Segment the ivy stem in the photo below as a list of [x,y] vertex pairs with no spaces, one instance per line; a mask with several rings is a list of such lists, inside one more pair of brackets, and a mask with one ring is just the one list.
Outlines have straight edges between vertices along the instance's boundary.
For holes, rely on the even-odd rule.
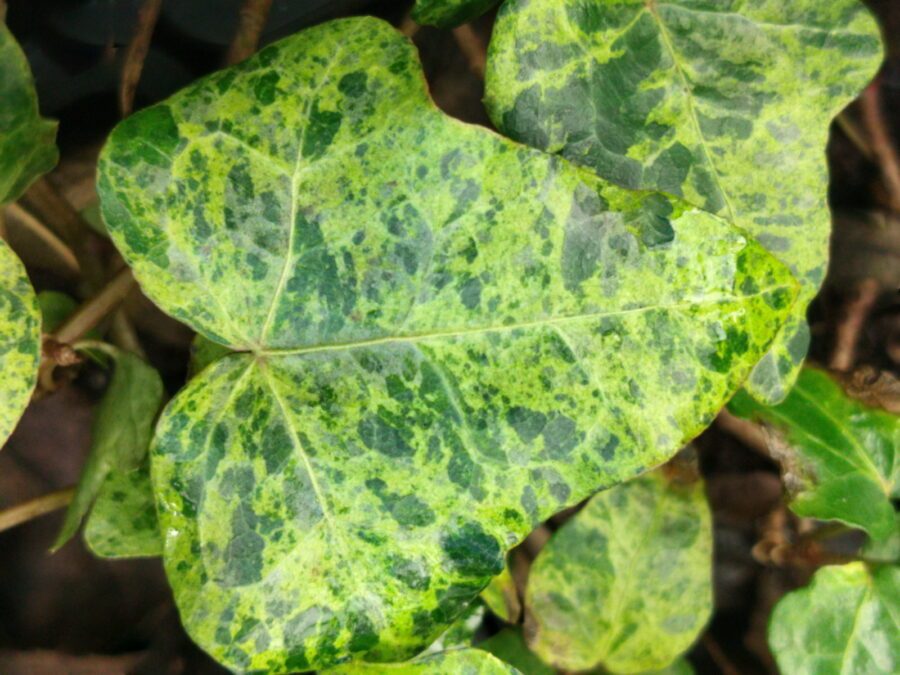
[[72,486],[42,496],[10,508],[0,511],[0,532],[7,530],[38,517],[67,506],[72,500],[76,490],[76,486]]
[[466,58],[470,71],[480,79],[484,79],[486,67],[486,53],[487,49],[483,40],[472,28],[471,24],[464,24],[453,29],[452,33],[455,40],[461,51]]
[[122,117],[126,117],[131,114],[137,88],[161,8],[162,0],[144,0],[139,7],[135,29],[127,48],[122,67],[119,88],[119,106]]
[[252,55],[257,49],[261,35],[267,21],[273,0],[244,0],[239,13],[239,24],[237,30],[228,50],[225,60],[226,65],[236,64]]
[[52,251],[59,260],[63,263],[67,276],[76,277],[80,276],[80,265],[77,258],[70,247],[55,233],[51,230],[39,219],[15,202],[6,206],[7,213],[11,215]]
[[56,342],[70,344],[80,338],[93,328],[111,311],[120,304],[135,286],[135,281],[131,270],[126,267],[115,276],[100,292],[80,307],[58,330],[52,337]]

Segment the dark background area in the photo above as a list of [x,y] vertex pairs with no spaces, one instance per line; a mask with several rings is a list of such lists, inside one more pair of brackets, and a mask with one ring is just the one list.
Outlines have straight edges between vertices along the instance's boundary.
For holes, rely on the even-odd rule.
[[[55,555],[47,553],[62,520],[59,512],[0,534],[0,674],[95,673],[200,674],[225,672],[191,644],[181,628],[159,560],[113,562],[94,559],[76,538]],[[883,27],[889,52],[884,68],[863,98],[850,106],[833,127],[828,157],[832,177],[830,197],[834,214],[833,257],[826,285],[810,311],[813,360],[829,366],[842,357],[850,380],[889,407],[900,401],[896,379],[900,364],[900,192],[887,176],[889,142],[899,153],[900,113],[900,1],[868,0]],[[778,468],[757,446],[717,423],[694,444],[715,516],[715,617],[689,656],[699,673],[766,673],[775,671],[765,640],[766,621],[773,605],[786,592],[805,583],[817,566],[857,544],[852,538],[834,540],[826,547],[810,544],[811,527],[785,510]],[[116,95],[124,49],[131,37],[140,0],[10,0],[7,23],[24,47],[34,70],[43,114],[60,120],[59,139],[63,160],[50,179],[78,209],[92,204],[94,162],[101,143],[119,117]],[[89,446],[91,410],[106,383],[102,372],[88,367],[66,388],[33,404],[0,456],[0,509],[75,483]],[[237,26],[241,0],[171,0],[164,2],[136,95],[136,109],[160,99],[220,65]],[[445,111],[468,122],[489,125],[481,103],[483,87],[477,56],[488,42],[493,18],[488,14],[463,33],[421,27],[414,34],[435,99]],[[375,14],[405,29],[410,2],[382,0],[275,0],[262,38],[265,43],[330,18],[357,13]],[[191,333],[134,296],[125,307],[153,364],[161,371],[171,395],[184,383]],[[24,239],[16,247],[29,266],[36,288],[66,290],[69,282]],[[523,548],[522,556],[534,555],[534,539]],[[559,527],[556,517],[543,532]]]

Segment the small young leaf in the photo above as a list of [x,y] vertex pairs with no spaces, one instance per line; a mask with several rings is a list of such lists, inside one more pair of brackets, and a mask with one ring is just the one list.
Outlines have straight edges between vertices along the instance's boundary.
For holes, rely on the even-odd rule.
[[793,316],[772,352],[761,362],[748,386],[755,395],[774,402],[784,397],[797,374],[810,340],[804,316],[825,275],[831,221],[826,204],[827,170],[824,152],[831,120],[874,77],[882,58],[877,25],[859,0],[805,0],[753,2],[734,0],[507,0],[500,12],[491,41],[486,78],[486,102],[495,125],[513,138],[570,159],[625,187],[663,190],[727,218],[748,231],[791,268],[804,287]]
[[102,485],[85,524],[84,539],[89,549],[98,557],[113,558],[153,557],[162,555],[163,542],[158,523],[148,463],[146,461],[138,468],[127,472],[115,470],[110,473]]
[[42,331],[49,334],[57,330],[78,307],[77,302],[70,296],[62,292],[46,290],[38,293],[37,298],[41,313],[42,321]]
[[92,430],[92,443],[90,453],[81,475],[75,496],[68,510],[61,530],[53,546],[54,551],[67,542],[76,531],[110,475],[115,472],[127,473],[139,468],[145,459],[152,435],[153,422],[162,403],[163,387],[158,373],[135,355],[107,346],[104,351],[114,359],[114,368],[110,382],[98,407]]
[[521,613],[521,606],[516,585],[508,565],[505,565],[503,571],[492,579],[486,588],[481,592],[481,597],[491,611],[500,618],[509,623],[517,623]]
[[719,218],[663,195],[622,191],[563,161],[446,117],[430,100],[413,46],[387,24],[368,17],[327,23],[267,47],[238,66],[215,74],[122,122],[112,134],[98,166],[104,222],[147,294],[163,309],[235,352],[204,368],[168,406],[158,425],[152,453],[152,473],[164,533],[166,569],[187,630],[202,647],[234,669],[304,670],[355,658],[401,661],[430,644],[503,566],[504,556],[539,521],[596,491],[664,461],[707,425],[761,357],[789,312],[797,287],[790,273],[754,241]]
[[489,653],[478,649],[458,649],[420,657],[408,662],[389,664],[351,663],[324,671],[330,675],[377,675],[381,673],[403,675],[523,675],[520,671]]
[[712,535],[710,514],[701,482],[687,486],[669,482],[659,471],[595,495],[583,510],[557,532],[539,554],[530,571],[525,602],[534,624],[529,640],[533,650],[545,661],[567,670],[585,670],[600,665],[612,673],[634,673],[666,667],[689,647],[700,633],[712,610]]
[[5,24],[0,21],[0,206],[18,198],[36,178],[53,168],[58,160],[58,151],[55,144],[57,123],[40,117],[34,83],[29,66],[24,54]]
[[41,345],[41,317],[38,302],[22,264],[4,241],[0,238],[0,448],[7,439],[27,406],[36,383]]
[[522,634],[521,627],[508,627],[487,639],[478,643],[475,647],[488,652],[492,654],[502,661],[514,666],[525,675],[555,675],[556,670],[541,661],[537,655],[529,649]]
[[763,406],[741,391],[728,406],[732,413],[745,418],[762,421],[774,428],[772,449],[782,464],[787,488],[792,495],[791,507],[798,515],[825,520],[837,520],[865,530],[876,540],[891,536],[896,526],[892,499],[900,496],[900,417],[865,405],[848,397],[837,383],[823,371],[810,367],[803,369],[796,385],[784,402],[773,407]]
[[501,0],[416,0],[412,15],[412,19],[421,24],[442,27],[454,27],[472,21],[485,13]]
[[864,563],[852,563],[842,566],[827,566],[817,571],[809,586],[788,594],[775,607],[768,630],[769,643],[782,673],[793,675],[816,675],[827,673],[846,675],[871,675],[877,673],[897,673],[900,669],[900,566],[886,566],[868,568]]

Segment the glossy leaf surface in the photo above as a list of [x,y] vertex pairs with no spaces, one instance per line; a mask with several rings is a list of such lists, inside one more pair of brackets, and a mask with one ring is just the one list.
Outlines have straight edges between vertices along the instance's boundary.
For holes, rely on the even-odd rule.
[[440,27],[454,27],[473,20],[485,13],[499,2],[499,0],[416,0],[412,15],[412,19],[421,24],[432,25]]
[[876,73],[881,61],[879,30],[859,0],[720,0],[509,0],[502,8],[492,37],[486,79],[487,105],[496,126],[511,137],[585,165],[603,177],[627,187],[659,190],[677,195],[746,229],[791,268],[804,287],[790,324],[748,384],[755,395],[770,401],[781,400],[795,378],[809,341],[804,312],[823,280],[827,263],[830,219],[826,204],[827,170],[824,150],[832,117],[848,104]]
[[586,670],[600,665],[612,673],[636,673],[666,667],[687,650],[700,633],[712,610],[712,535],[710,514],[701,482],[688,486],[671,483],[660,472],[655,472],[595,495],[588,504],[556,533],[538,555],[530,571],[525,602],[534,624],[528,643],[541,659],[566,670]]
[[89,549],[97,556],[111,558],[151,557],[160,556],[163,551],[163,540],[156,514],[155,501],[149,474],[149,466],[147,462],[132,471],[112,471],[102,485],[85,524],[84,539]]
[[160,307],[236,353],[207,366],[170,404],[158,424],[152,458],[167,570],[185,624],[195,641],[234,669],[300,670],[328,666],[346,657],[400,661],[429,644],[503,567],[504,554],[550,513],[665,460],[708,423],[766,350],[797,293],[791,274],[753,240],[716,217],[667,197],[611,187],[566,162],[448,118],[431,103],[412,44],[376,19],[352,19],[323,25],[275,44],[234,68],[213,75],[118,125],[101,157],[99,190],[109,231],[147,293]]
[[41,330],[41,317],[38,302],[22,264],[6,243],[0,239],[0,448],[7,439],[27,406],[36,382],[38,365],[40,360]]
[[764,422],[775,429],[770,446],[773,454],[782,464],[786,485],[793,498],[791,508],[800,515],[825,520],[837,520],[865,530],[876,539],[887,538],[895,530],[895,517],[891,499],[900,496],[900,417],[879,409],[871,408],[847,396],[839,385],[826,372],[813,368],[804,368],[796,385],[784,402],[774,407],[763,407],[741,391],[729,405],[729,409],[739,416]]
[[781,671],[793,675],[817,675],[823,673],[839,675],[867,675],[875,673],[896,673],[900,668],[900,566],[885,566],[868,569],[863,563],[852,563],[847,565],[823,567],[816,573],[809,586],[788,594],[775,607],[769,626],[769,643]]
[[[114,365],[110,382],[97,409],[93,425],[90,453],[81,474],[75,496],[68,510],[61,530],[54,544],[54,549],[58,549],[72,537],[102,490],[116,491],[116,482],[108,483],[108,477],[114,473],[126,473],[136,470],[145,462],[152,435],[153,423],[162,403],[163,389],[161,379],[156,371],[135,355],[104,344],[104,352],[113,359]],[[132,517],[146,519],[150,515],[142,513]],[[138,496],[131,495],[128,502],[133,505]],[[116,499],[111,493],[107,498]]]
[[57,123],[40,117],[33,79],[28,63],[18,44],[4,23],[0,21],[0,103],[0,206],[18,198],[36,178],[53,168],[58,160],[58,153],[55,143]]
[[512,666],[501,661],[488,652],[476,649],[458,649],[425,656],[404,663],[382,664],[354,663],[330,669],[325,672],[335,675],[376,675],[380,673],[410,675],[516,675],[520,672]]

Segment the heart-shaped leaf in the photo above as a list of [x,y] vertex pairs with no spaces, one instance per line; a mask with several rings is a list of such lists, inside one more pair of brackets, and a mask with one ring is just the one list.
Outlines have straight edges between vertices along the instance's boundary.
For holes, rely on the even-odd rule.
[[0,447],[5,442],[27,406],[36,383],[37,369],[40,360],[41,320],[38,302],[22,264],[4,241],[0,240]]
[[667,667],[695,641],[712,612],[712,531],[710,514],[701,482],[685,485],[669,481],[661,472],[654,472],[594,496],[586,506],[557,532],[539,554],[530,571],[525,600],[533,627],[529,643],[540,659],[566,670],[580,671],[600,666],[611,673],[637,673]]
[[0,20],[0,184],[0,205],[13,201],[38,177],[53,168],[59,158],[55,142],[57,123],[40,117],[34,83],[28,63],[18,44],[4,23]]
[[418,675],[522,675],[515,667],[503,662],[488,652],[477,649],[457,649],[424,656],[408,662],[392,664],[377,664],[355,663],[337,667],[326,671],[329,675],[377,675],[381,674]]
[[420,24],[432,25],[440,27],[454,27],[473,20],[485,13],[501,0],[416,0],[411,17]]
[[816,572],[809,586],[786,595],[775,608],[769,626],[769,642],[781,672],[793,675],[815,675],[826,673],[845,675],[868,675],[876,673],[896,673],[900,668],[900,566],[886,566],[869,568],[861,562],[846,565],[825,567]]
[[108,230],[149,296],[166,311],[236,352],[204,368],[168,406],[158,425],[151,459],[169,578],[187,630],[203,647],[232,668],[280,671],[325,667],[351,656],[400,661],[430,643],[503,567],[504,554],[545,517],[601,488],[662,462],[710,421],[768,347],[796,297],[792,275],[757,243],[715,216],[661,195],[618,189],[563,161],[446,117],[431,103],[412,44],[382,21],[360,18],[324,24],[278,43],[120,123],[101,156],[99,188]]
[[791,508],[800,515],[825,520],[837,520],[865,530],[875,539],[884,539],[894,533],[895,521],[892,500],[900,497],[900,417],[865,405],[847,396],[839,385],[826,372],[813,368],[804,368],[793,390],[781,404],[771,407],[762,406],[741,391],[729,405],[729,410],[742,417],[763,421],[774,430],[769,447],[782,465],[788,490],[792,495]]
[[774,403],[784,397],[796,377],[810,341],[804,315],[825,276],[831,220],[826,205],[827,169],[824,152],[831,120],[874,75],[881,61],[879,30],[859,0],[815,0],[751,2],[740,0],[507,0],[501,11],[491,41],[486,78],[486,99],[493,122],[509,136],[592,168],[601,176],[626,187],[659,190],[682,197],[743,227],[790,267],[804,286],[792,319],[768,356],[760,363],[748,385],[754,395]]

